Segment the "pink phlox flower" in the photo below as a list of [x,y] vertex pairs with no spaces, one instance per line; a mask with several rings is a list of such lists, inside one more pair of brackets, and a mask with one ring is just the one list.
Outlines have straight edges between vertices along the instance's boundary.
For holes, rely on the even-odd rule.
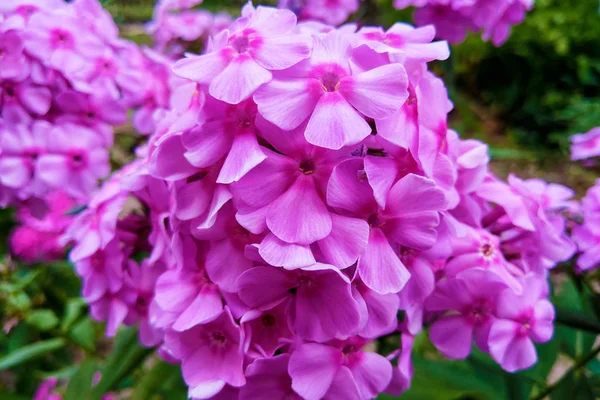
[[236,104],[248,98],[263,84],[272,80],[272,71],[285,69],[308,57],[311,51],[312,41],[310,36],[292,33],[297,21],[295,15],[291,11],[259,6],[251,15],[238,19],[231,27],[212,38],[211,52],[200,56],[193,56],[176,63],[173,70],[178,75],[208,86],[209,93],[215,98],[232,104]]

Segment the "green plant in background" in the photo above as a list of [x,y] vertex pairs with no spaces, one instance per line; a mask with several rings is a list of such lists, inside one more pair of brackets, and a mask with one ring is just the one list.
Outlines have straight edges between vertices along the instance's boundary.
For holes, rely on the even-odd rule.
[[509,41],[499,49],[474,37],[453,48],[453,58],[456,87],[473,101],[483,104],[490,115],[513,129],[506,129],[517,143],[533,147],[564,148],[568,136],[574,133],[586,131],[600,124],[600,30],[600,17],[597,0],[583,0],[568,4],[560,0],[537,0],[534,9],[522,24],[516,27]]

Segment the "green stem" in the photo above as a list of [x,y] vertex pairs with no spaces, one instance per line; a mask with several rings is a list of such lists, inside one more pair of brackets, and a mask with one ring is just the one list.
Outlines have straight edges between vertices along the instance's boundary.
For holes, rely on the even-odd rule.
[[578,361],[557,381],[553,384],[547,387],[543,392],[536,396],[531,399],[533,400],[542,400],[547,396],[563,382],[568,377],[580,369],[584,367],[590,362],[596,358],[600,352],[600,346],[598,346],[589,353],[584,357]]
[[579,312],[566,309],[558,307],[556,307],[556,322],[562,325],[579,330],[582,330],[596,334],[600,334],[600,322],[593,317]]

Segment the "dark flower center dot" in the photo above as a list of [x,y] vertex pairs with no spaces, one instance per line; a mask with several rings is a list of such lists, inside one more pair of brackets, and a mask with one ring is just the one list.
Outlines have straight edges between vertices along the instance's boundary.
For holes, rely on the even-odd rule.
[[186,179],[186,183],[193,183],[201,180],[205,178],[207,174],[207,172],[205,171],[201,171],[191,176]]
[[226,342],[226,338],[224,334],[220,332],[213,332],[211,336],[212,341],[216,344],[220,344],[221,345],[225,343]]
[[249,41],[248,37],[244,36],[242,36],[235,38],[231,43],[232,47],[239,53],[243,53],[247,51],[249,46]]
[[10,87],[5,89],[7,96],[12,97],[15,95],[15,92],[13,88]]
[[299,166],[299,170],[305,175],[310,175],[315,172],[314,171],[315,167],[314,163],[310,160],[306,160],[301,162]]
[[356,352],[357,350],[356,346],[352,345],[347,345],[343,347],[342,351],[343,355],[347,356],[351,354]]
[[485,244],[481,246],[481,252],[485,257],[489,257],[493,255],[494,253],[494,249],[492,245],[488,243]]
[[338,90],[340,85],[340,79],[338,75],[334,73],[330,72],[326,72],[321,78],[322,88],[325,92],[333,92]]
[[275,317],[269,314],[265,314],[262,318],[261,321],[264,326],[270,327],[274,325],[275,323]]
[[301,286],[311,287],[313,284],[313,283],[312,279],[306,276],[299,276],[297,280],[298,284]]

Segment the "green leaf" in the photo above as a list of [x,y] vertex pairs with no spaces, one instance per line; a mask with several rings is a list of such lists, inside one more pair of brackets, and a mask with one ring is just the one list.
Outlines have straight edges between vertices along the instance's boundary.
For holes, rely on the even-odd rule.
[[[596,338],[596,334],[586,332],[581,330],[581,318],[577,324],[572,320],[565,319],[565,324],[562,324],[560,319],[557,320],[556,331],[556,336],[561,340],[561,348],[572,358],[578,358],[590,351]],[[556,288],[553,298],[553,302],[557,310],[561,312],[558,317],[563,318],[568,311],[570,317],[582,314],[587,317],[590,321],[595,321],[595,317],[591,312],[591,306],[587,298],[580,293],[573,279],[569,277],[560,287]],[[573,324],[567,326],[566,323]]]
[[25,318],[25,322],[31,326],[43,332],[48,331],[52,329],[58,325],[59,320],[55,313],[51,310],[45,309],[40,310],[34,310]]
[[[462,397],[469,397],[474,399],[501,400],[506,398],[495,387],[485,380],[478,377],[466,361],[442,360],[431,360],[419,357],[413,357],[413,363],[415,371],[413,380],[411,384],[411,389],[402,395],[402,400],[420,400],[425,399],[448,400],[453,400]],[[389,399],[392,397],[380,397]]]
[[0,359],[0,370],[11,368],[26,362],[45,355],[49,353],[57,350],[65,346],[66,342],[63,338],[55,338],[48,340],[42,341],[25,346],[20,348],[1,358]]
[[181,375],[180,369],[178,366],[169,364],[161,361],[158,361],[156,365],[148,372],[144,373],[142,377],[135,386],[131,400],[146,400],[151,398],[153,394],[161,391],[160,389],[164,387],[165,383],[168,383],[167,378],[174,375]]
[[92,322],[89,318],[85,318],[79,322],[67,332],[67,336],[75,343],[80,346],[89,351],[95,351],[95,336],[94,327]]
[[131,373],[136,368],[141,365],[147,355],[151,353],[153,349],[147,349],[138,345],[137,332],[136,328],[122,328],[117,337],[115,346],[102,370],[102,376],[100,382],[93,388],[90,398],[92,400],[98,400],[106,393],[112,390],[117,384]]
[[69,299],[65,306],[65,314],[61,324],[61,329],[65,333],[71,326],[79,317],[87,306],[85,301],[81,298],[73,298]]
[[97,366],[95,362],[88,360],[79,366],[78,370],[69,382],[66,392],[65,400],[78,400],[86,398],[87,393],[91,392],[93,376],[97,370]]
[[0,399],[5,400],[30,400],[30,397],[20,395],[8,392],[2,391],[0,391]]

